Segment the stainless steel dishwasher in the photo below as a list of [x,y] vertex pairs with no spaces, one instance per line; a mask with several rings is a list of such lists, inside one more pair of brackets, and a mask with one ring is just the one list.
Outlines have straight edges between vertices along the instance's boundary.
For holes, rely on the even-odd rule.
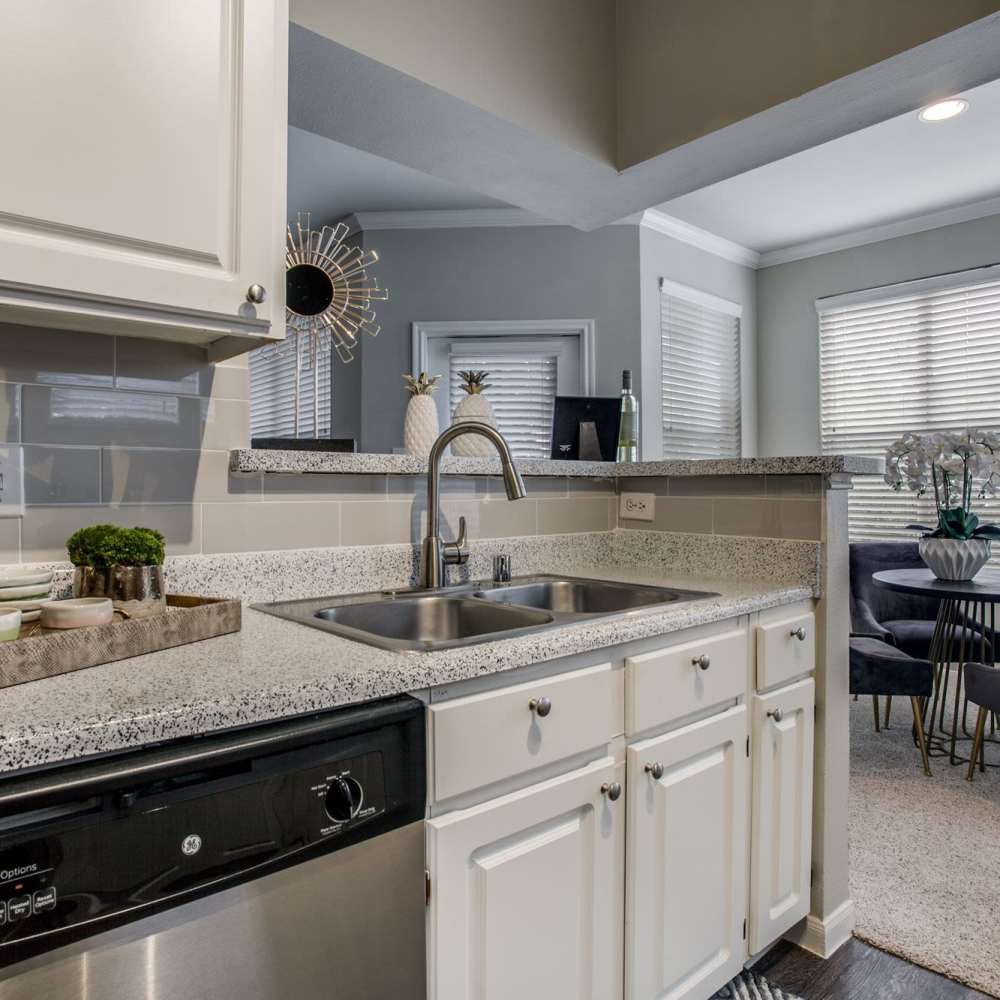
[[420,702],[403,697],[283,723],[185,741],[0,782],[0,999],[5,1000],[402,1000],[425,997],[424,716]]

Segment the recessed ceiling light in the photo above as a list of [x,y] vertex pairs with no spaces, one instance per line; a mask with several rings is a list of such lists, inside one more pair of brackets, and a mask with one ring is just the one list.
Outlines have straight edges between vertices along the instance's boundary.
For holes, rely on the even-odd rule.
[[954,98],[937,102],[922,109],[918,116],[922,122],[937,122],[947,120],[961,114],[968,108],[969,104],[964,98]]

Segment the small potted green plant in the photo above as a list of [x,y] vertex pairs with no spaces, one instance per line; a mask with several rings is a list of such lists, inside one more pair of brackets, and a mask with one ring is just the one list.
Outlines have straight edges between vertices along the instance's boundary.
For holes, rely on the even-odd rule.
[[163,561],[165,553],[164,536],[156,530],[142,527],[126,528],[108,524],[99,524],[80,529],[67,540],[67,548],[70,560],[75,567],[73,591],[76,597],[110,597],[116,609],[133,618],[150,617],[166,610]]
[[996,496],[1000,476],[1000,435],[975,429],[960,432],[921,435],[908,433],[890,445],[886,452],[886,483],[895,490],[909,489],[920,497],[933,490],[937,520],[936,526],[910,524],[906,529],[923,532],[918,548],[922,559],[940,580],[965,581],[973,579],[990,558],[992,541],[1000,540],[1000,525],[981,522],[972,509],[974,493],[981,501]]

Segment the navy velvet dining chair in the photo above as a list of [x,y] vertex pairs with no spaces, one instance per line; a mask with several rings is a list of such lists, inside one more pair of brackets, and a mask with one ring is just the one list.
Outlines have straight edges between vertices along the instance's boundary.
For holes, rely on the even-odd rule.
[[964,670],[966,695],[969,701],[978,707],[978,713],[967,775],[967,780],[972,782],[978,757],[981,771],[986,771],[984,747],[987,716],[992,713],[995,722],[1000,709],[1000,669],[994,666],[978,663],[965,663]]
[[857,542],[850,545],[850,570],[852,633],[856,635],[869,635],[887,642],[918,659],[928,659],[940,601],[932,598],[895,592],[876,586],[872,578],[873,573],[886,570],[905,569],[926,569],[926,565],[920,557],[917,542],[887,542]]

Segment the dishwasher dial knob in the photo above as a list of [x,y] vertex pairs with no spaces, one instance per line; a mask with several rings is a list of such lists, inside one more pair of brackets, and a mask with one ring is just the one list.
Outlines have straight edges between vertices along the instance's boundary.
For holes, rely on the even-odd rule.
[[363,790],[361,786],[353,777],[340,777],[331,782],[325,798],[325,810],[332,821],[341,823],[347,822],[355,817],[361,809],[363,801]]

